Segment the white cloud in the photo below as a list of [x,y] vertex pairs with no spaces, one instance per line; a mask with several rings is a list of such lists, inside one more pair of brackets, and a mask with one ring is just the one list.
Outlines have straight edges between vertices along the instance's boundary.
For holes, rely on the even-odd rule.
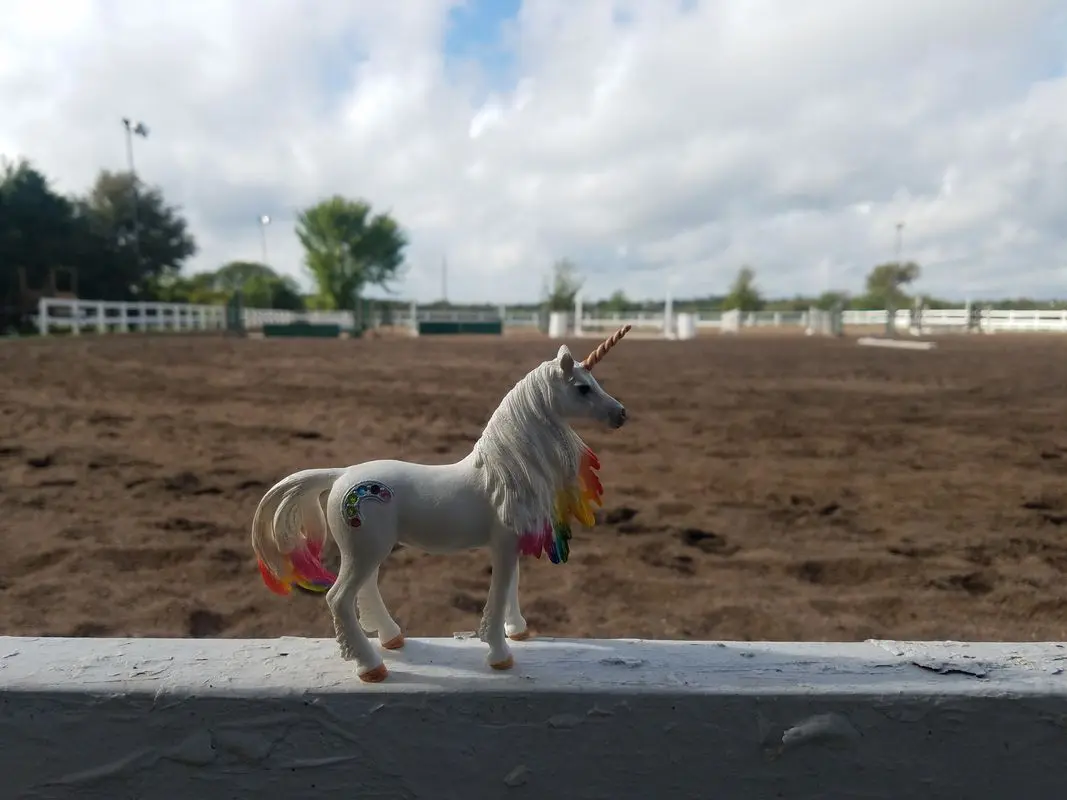
[[827,283],[858,289],[869,266],[892,255],[896,221],[905,220],[905,254],[925,264],[924,289],[940,293],[1067,294],[1067,9],[1060,0],[728,0],[693,2],[527,0],[506,32],[515,72],[507,78],[446,56],[450,3],[427,0],[300,3],[294,0],[146,2],[127,0],[0,0],[0,153],[28,156],[67,192],[85,188],[99,169],[124,167],[123,115],[146,121],[152,137],[135,142],[138,171],[185,209],[201,247],[195,269],[259,255],[259,215],[269,213],[271,261],[288,273],[302,275],[292,220],[297,209],[333,192],[364,197],[396,214],[412,235],[405,294],[434,300],[442,255],[448,255],[452,299],[518,300],[534,297],[553,258],[569,255],[584,267],[593,294],[661,295],[668,275],[676,276],[679,293],[723,291],[742,262],[754,265],[761,286],[772,295],[823,289]]

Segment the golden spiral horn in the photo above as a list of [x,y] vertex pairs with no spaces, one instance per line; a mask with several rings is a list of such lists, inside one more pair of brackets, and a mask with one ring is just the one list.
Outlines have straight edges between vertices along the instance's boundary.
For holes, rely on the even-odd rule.
[[595,365],[601,361],[610,349],[614,347],[631,329],[632,325],[626,324],[605,340],[586,357],[582,364],[585,369],[591,371]]

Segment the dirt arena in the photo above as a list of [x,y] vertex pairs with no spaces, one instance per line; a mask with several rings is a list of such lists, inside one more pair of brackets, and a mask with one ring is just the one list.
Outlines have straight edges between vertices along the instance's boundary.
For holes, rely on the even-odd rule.
[[[606,502],[600,525],[576,533],[569,565],[524,560],[521,600],[532,630],[545,635],[788,640],[862,637],[1067,640],[1067,339],[1036,336],[946,337],[933,353],[859,348],[853,342],[797,337],[708,337],[689,342],[627,340],[597,369],[605,388],[627,403],[631,422],[619,432],[581,429],[601,458]],[[324,601],[303,595],[279,599],[262,585],[251,557],[249,530],[253,510],[267,486],[293,470],[387,457],[441,463],[464,456],[504,392],[531,367],[556,351],[547,339],[242,340],[192,337],[87,337],[0,343],[0,509],[5,556],[0,560],[0,634],[222,636],[333,635]],[[476,628],[489,580],[487,552],[435,557],[400,549],[382,569],[383,596],[407,634],[444,635]],[[570,343],[584,355],[589,341]]]

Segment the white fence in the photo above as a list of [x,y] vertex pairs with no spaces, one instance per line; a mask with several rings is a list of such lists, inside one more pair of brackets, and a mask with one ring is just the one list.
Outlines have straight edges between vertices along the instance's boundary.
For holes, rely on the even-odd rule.
[[[587,332],[599,332],[613,330],[625,324],[629,324],[636,330],[650,332],[663,332],[669,329],[672,319],[678,317],[677,313],[668,314],[657,311],[641,311],[637,312],[614,312],[597,316],[591,313],[582,313],[581,324],[576,329]],[[748,312],[742,315],[742,327],[803,327],[806,323],[806,312]],[[721,327],[723,312],[717,311],[696,312],[696,324],[699,329],[717,329]]]
[[[47,298],[40,300],[37,321],[40,332],[46,334],[56,327],[73,332],[218,330],[225,327],[225,307],[149,302],[115,302]],[[596,315],[587,311],[578,303],[568,328],[580,333],[598,333],[630,323],[635,330],[671,336],[676,315],[671,308],[661,311],[641,311]],[[411,327],[414,316],[425,321],[479,320],[504,318],[505,328],[535,329],[542,325],[542,316],[536,312],[515,310],[465,310],[409,307],[389,314],[392,325]],[[982,330],[990,332],[1067,332],[1067,310],[997,310],[983,309],[980,314]],[[258,330],[265,324],[284,324],[298,320],[337,324],[344,330],[352,330],[354,318],[350,312],[326,311],[295,311],[245,308],[243,312],[245,328]],[[742,313],[742,328],[803,327],[807,325],[807,312],[767,311]],[[921,317],[924,331],[935,333],[939,330],[965,330],[968,310],[961,309],[926,309]],[[842,323],[847,326],[885,326],[887,312],[883,310],[844,310]],[[695,321],[698,329],[719,329],[722,324],[722,312],[697,312]],[[898,329],[907,330],[911,324],[910,311],[904,308],[896,313],[894,323]],[[382,312],[374,312],[367,322],[373,326],[383,321]]]
[[[478,310],[457,310],[430,308],[395,310],[388,314],[389,324],[400,327],[414,327],[413,319],[424,321],[489,321],[504,318],[506,327],[539,327],[539,315],[535,312],[509,312],[502,306],[500,311]],[[243,309],[245,329],[260,330],[264,324],[286,324],[301,320],[313,323],[339,325],[342,330],[352,330],[354,326],[354,315],[348,311],[301,311],[262,309]],[[384,322],[386,315],[375,310],[365,322],[372,327],[376,327]]]
[[[1018,310],[1004,310],[982,309],[980,313],[981,330],[991,332],[1048,332],[1067,333],[1067,310],[1022,309]],[[636,329],[663,330],[668,316],[661,312],[642,312],[636,313],[593,316],[585,313],[582,318],[581,329],[588,331],[607,330],[629,322]],[[741,313],[742,328],[793,327],[805,327],[807,323],[807,312],[762,311]],[[927,332],[966,330],[968,310],[964,308],[952,309],[924,309],[922,316],[922,329]],[[846,326],[885,326],[887,318],[886,310],[843,310],[842,323]],[[701,329],[719,329],[722,325],[723,312],[705,312],[697,312],[697,326]],[[900,330],[906,330],[913,324],[909,309],[897,310],[893,325]]]
[[[1067,332],[1067,310],[1020,309],[1008,310],[982,309],[980,313],[982,331],[1023,332]],[[966,329],[968,312],[966,308],[954,309],[925,309],[921,316],[923,329],[934,333],[939,329]],[[848,325],[861,325],[884,326],[887,318],[886,310],[848,310],[843,312],[843,324]],[[906,330],[911,324],[910,310],[902,309],[895,313],[894,325],[897,329]]]
[[75,335],[87,330],[102,333],[112,331],[124,332],[133,330],[154,331],[216,330],[225,327],[225,308],[221,306],[144,302],[127,302],[95,301],[43,298],[39,302],[36,322],[40,333],[45,336],[54,328],[68,329]]
[[119,798],[401,798],[592,797],[631,800],[654,798],[935,798],[981,800],[1063,798],[1067,772],[1063,749],[1067,702],[1066,651],[1060,643],[980,644],[873,641],[849,643],[698,642],[542,639],[513,645],[517,667],[506,673],[487,669],[484,644],[464,637],[407,641],[404,651],[385,653],[392,675],[382,684],[361,684],[333,640],[74,639],[0,637],[0,756],[6,797],[100,800]]
[[[69,330],[73,335],[88,332],[164,331],[220,330],[225,328],[226,307],[215,305],[195,305],[175,303],[76,300],[60,298],[43,298],[39,301],[36,322],[40,334],[46,335],[54,329]],[[473,311],[411,307],[391,313],[391,324],[399,326],[413,327],[413,315],[424,321],[469,321],[496,319],[503,313],[506,327],[538,327],[541,317],[535,312],[509,311],[503,306],[499,311],[477,310]],[[285,324],[300,320],[323,324],[337,324],[344,330],[352,330],[355,320],[349,311],[303,311],[245,308],[242,313],[245,329],[260,330],[264,324]],[[367,322],[372,325],[380,324],[384,315],[375,311]]]

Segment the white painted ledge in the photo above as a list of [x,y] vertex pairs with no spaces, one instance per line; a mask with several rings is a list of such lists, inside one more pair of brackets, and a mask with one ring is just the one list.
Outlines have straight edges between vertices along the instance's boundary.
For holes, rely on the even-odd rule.
[[515,645],[516,669],[502,674],[486,668],[484,644],[464,639],[409,640],[404,650],[386,655],[391,680],[379,685],[361,684],[332,641],[287,638],[266,640],[0,638],[0,797],[104,799],[363,798],[642,798],[969,798],[1061,798],[1067,795],[1067,652],[1062,644],[990,644],[871,642],[840,644],[535,640]]

